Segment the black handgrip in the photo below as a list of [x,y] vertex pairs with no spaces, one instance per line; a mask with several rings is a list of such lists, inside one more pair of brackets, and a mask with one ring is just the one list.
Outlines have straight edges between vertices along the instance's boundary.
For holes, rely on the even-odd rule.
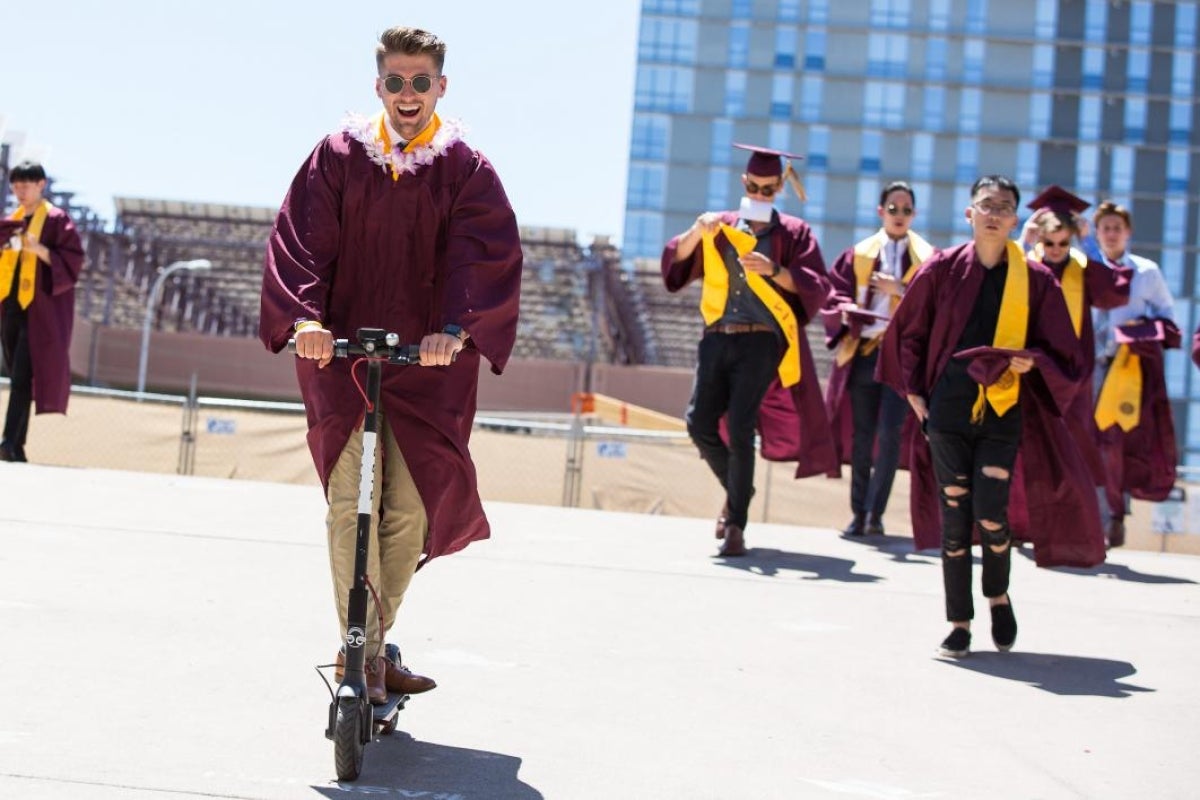
[[[333,344],[335,358],[344,358],[352,356],[370,356],[385,359],[391,364],[402,365],[420,364],[420,344],[400,345],[392,347],[385,345],[376,347],[373,351],[366,350],[362,345],[347,339],[334,339]],[[294,338],[288,340],[286,347],[289,353],[296,354],[296,342]],[[457,351],[451,360],[457,360]]]

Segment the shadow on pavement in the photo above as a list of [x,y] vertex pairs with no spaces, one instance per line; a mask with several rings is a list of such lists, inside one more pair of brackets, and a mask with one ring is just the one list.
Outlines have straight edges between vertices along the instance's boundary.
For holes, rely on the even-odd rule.
[[[1113,578],[1124,581],[1148,584],[1196,584],[1191,579],[1140,572],[1126,565],[1107,562],[1095,567],[1087,568],[1065,567],[1050,567],[1051,571],[1075,575]],[[1033,551],[1028,552],[1023,548],[1020,554],[1033,561]]]
[[1157,690],[1122,682],[1122,679],[1136,674],[1136,668],[1128,662],[1075,656],[1033,653],[974,652],[964,659],[940,659],[946,664],[995,677],[1018,681],[1057,695],[1123,698],[1135,693],[1153,692]]
[[720,566],[736,568],[756,574],[773,577],[785,570],[789,571],[814,573],[810,576],[806,576],[804,580],[829,580],[851,583],[867,583],[882,580],[881,576],[853,572],[856,561],[825,556],[791,552],[770,548],[749,548],[746,556],[732,558],[719,556],[713,557]]
[[940,551],[935,549],[921,551],[915,550],[912,537],[892,535],[872,536],[849,536],[841,533],[840,538],[845,541],[870,547],[877,551],[889,556],[892,561],[899,563],[922,564],[940,564]]
[[[417,740],[407,733],[398,731],[390,736],[378,736],[365,750],[362,773],[357,781],[344,783],[331,781],[329,785],[312,787],[319,795],[330,798],[344,798],[359,795],[382,798],[425,798],[429,800],[463,800],[486,797],[490,800],[542,800],[542,793],[520,780],[518,774],[522,762],[520,758],[491,752],[443,745]],[[331,748],[329,768],[333,770],[333,756]]]

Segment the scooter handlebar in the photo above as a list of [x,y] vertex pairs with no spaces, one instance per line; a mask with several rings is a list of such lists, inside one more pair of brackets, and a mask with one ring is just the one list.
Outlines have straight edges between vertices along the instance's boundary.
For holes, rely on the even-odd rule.
[[[353,356],[364,356],[378,358],[391,364],[402,365],[420,364],[420,345],[416,344],[404,345],[396,345],[378,344],[369,349],[361,344],[347,339],[334,339],[334,358],[345,358]],[[287,341],[287,351],[293,355],[296,351],[296,341],[293,337]]]

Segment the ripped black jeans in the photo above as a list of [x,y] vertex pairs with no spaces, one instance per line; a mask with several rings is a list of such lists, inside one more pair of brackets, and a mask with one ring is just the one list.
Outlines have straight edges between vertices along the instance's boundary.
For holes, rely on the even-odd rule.
[[1020,441],[1020,426],[1007,419],[997,419],[989,410],[984,422],[963,431],[943,431],[928,429],[933,465],[939,491],[942,525],[942,560],[947,620],[955,623],[973,619],[971,544],[975,527],[979,523],[982,558],[982,589],[987,598],[1001,597],[1008,592],[1011,560],[1011,539],[1007,513],[1013,469]]

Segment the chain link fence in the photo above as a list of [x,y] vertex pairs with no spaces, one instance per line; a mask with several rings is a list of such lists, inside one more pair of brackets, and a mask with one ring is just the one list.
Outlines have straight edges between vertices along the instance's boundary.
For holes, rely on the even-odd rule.
[[[97,468],[320,485],[306,443],[307,423],[302,405],[179,395],[149,394],[74,386],[67,415],[37,415],[31,421],[27,453],[34,463],[70,467]],[[684,431],[643,430],[600,424],[586,414],[529,416],[481,414],[476,420],[471,443],[481,494],[486,501],[565,506],[649,514],[715,518],[724,501],[721,492]],[[749,520],[837,530],[848,520],[848,479],[793,479],[794,464],[767,462],[760,458],[756,464],[756,492]],[[1200,470],[1180,468],[1180,484],[1170,501],[1157,504],[1135,502],[1130,528],[1131,545],[1144,549],[1200,553],[1200,529]],[[888,532],[910,534],[907,472],[900,471],[884,521]],[[7,380],[0,378],[0,404],[7,399]]]

